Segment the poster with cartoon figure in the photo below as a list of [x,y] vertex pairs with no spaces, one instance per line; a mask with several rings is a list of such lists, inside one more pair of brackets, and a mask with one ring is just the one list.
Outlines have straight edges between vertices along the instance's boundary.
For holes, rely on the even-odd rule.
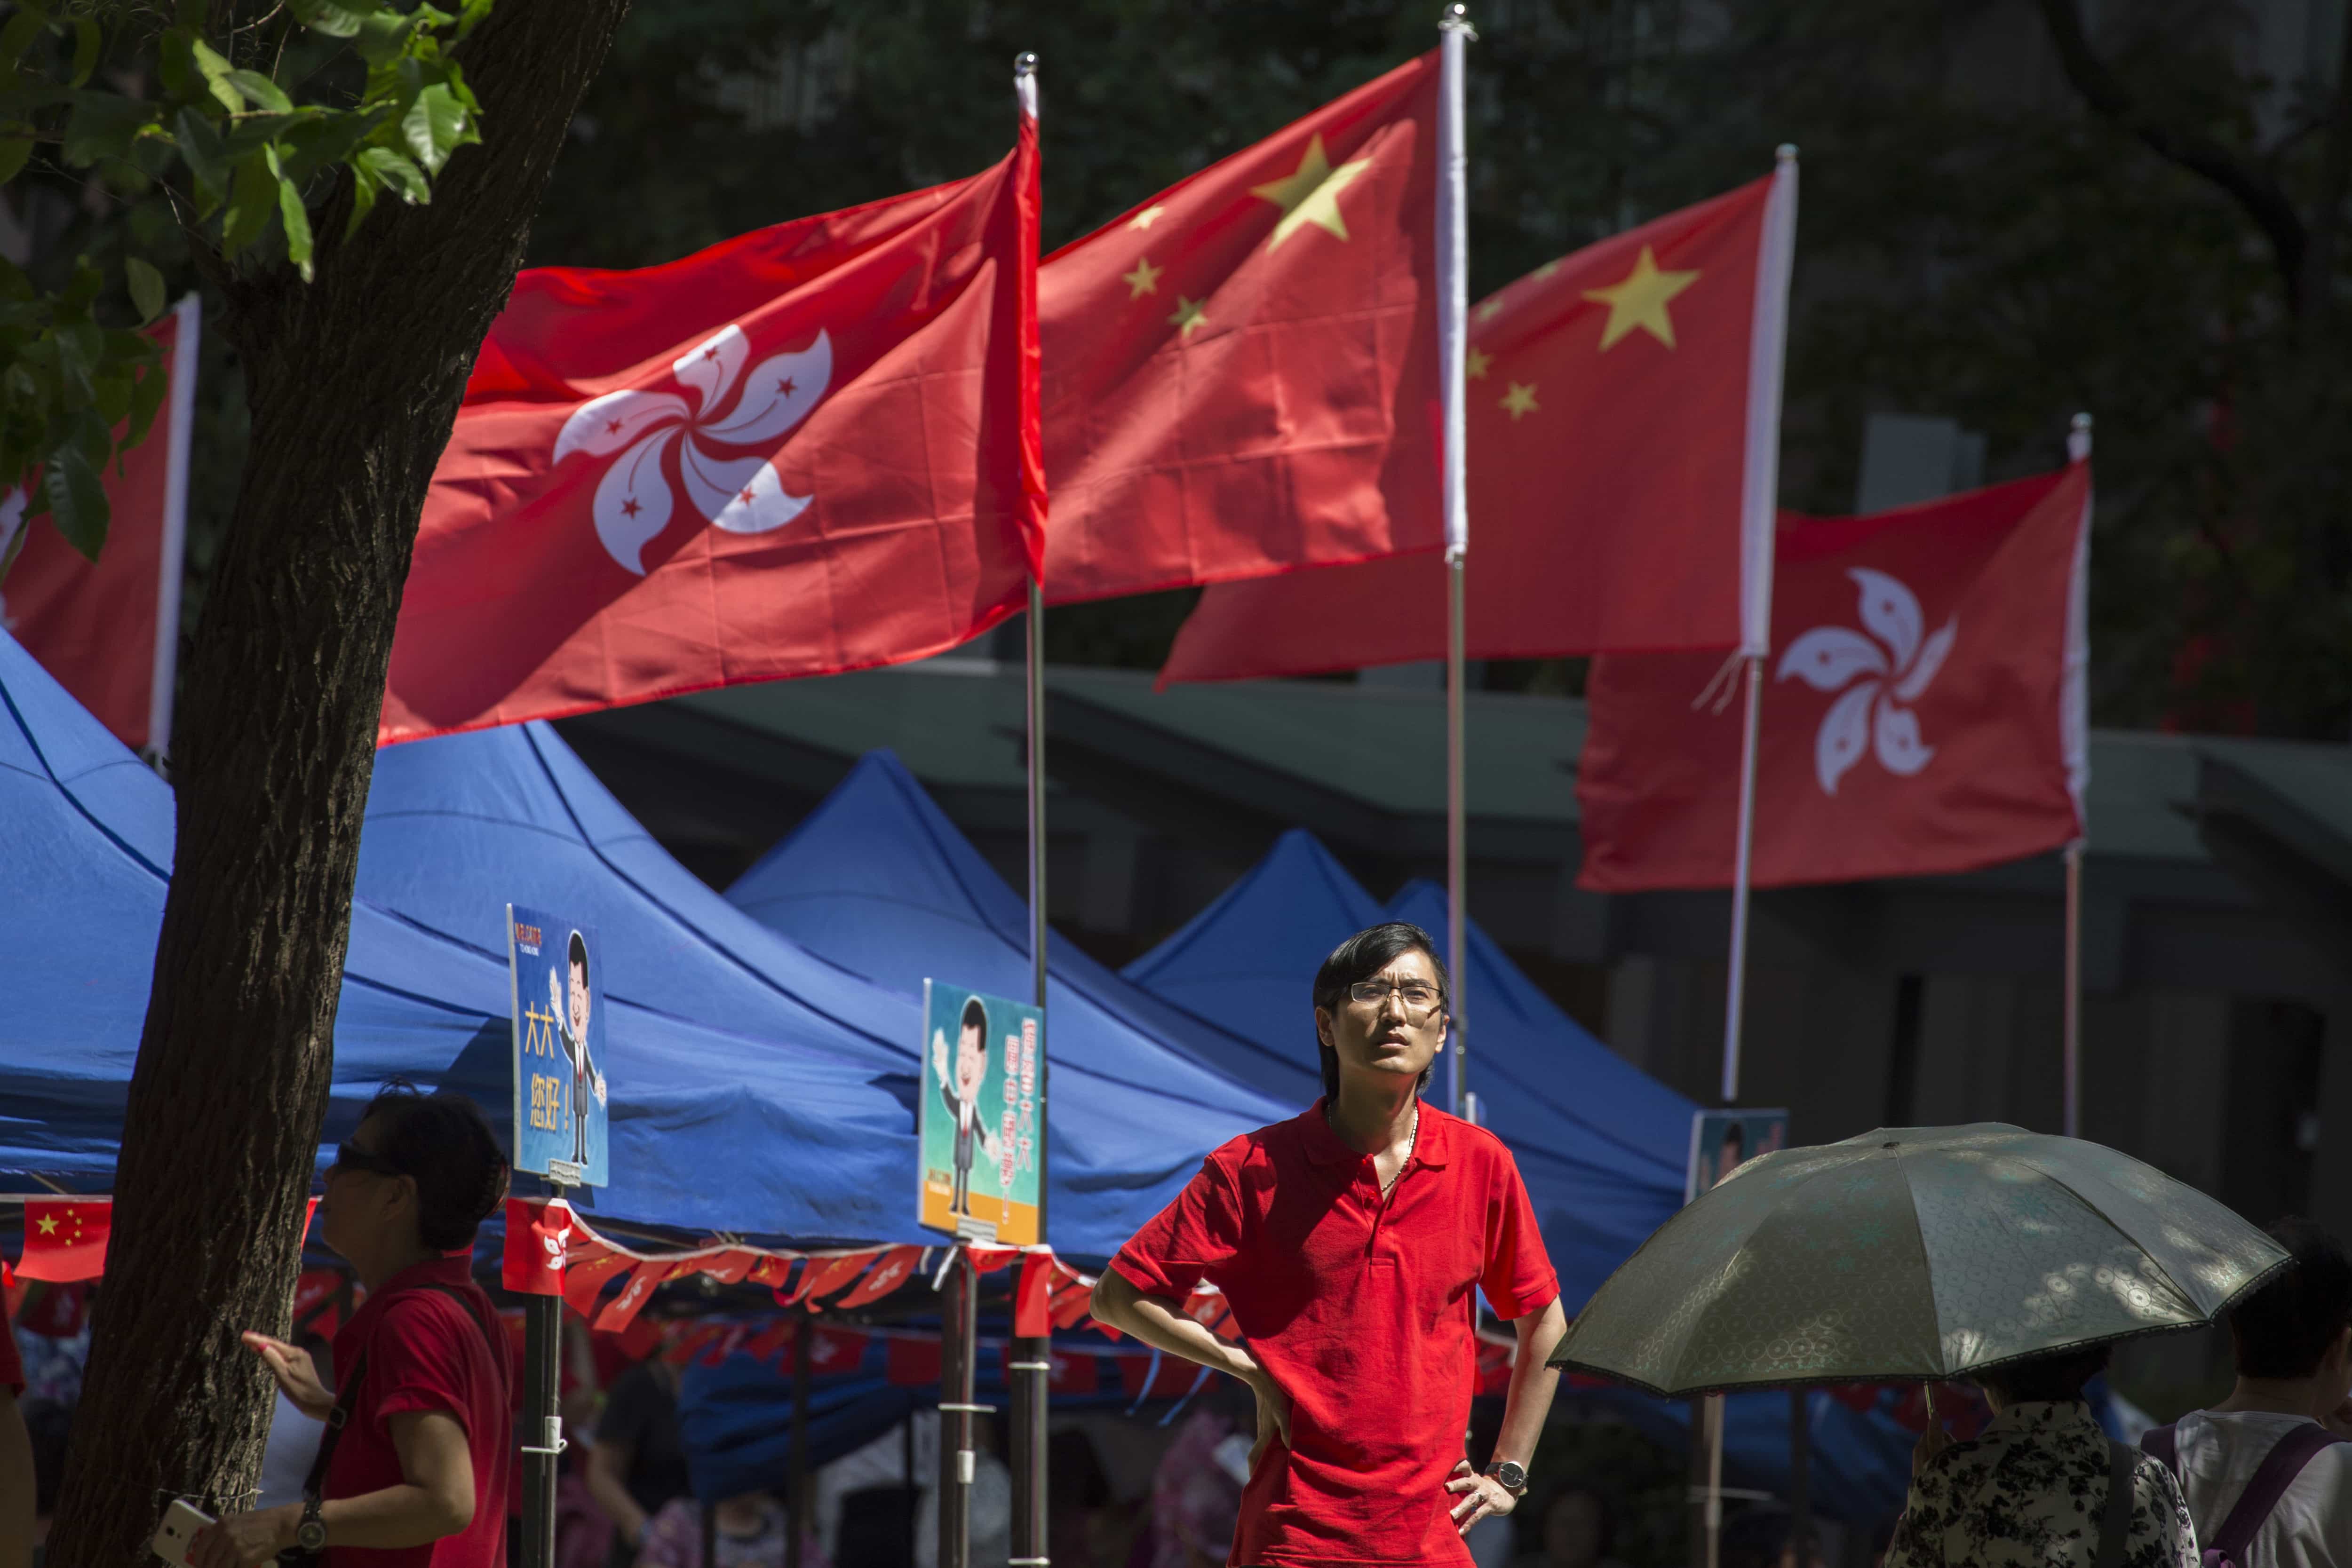
[[1747,1160],[1786,1147],[1788,1112],[1784,1109],[1761,1110],[1700,1110],[1694,1113],[1691,1149],[1686,1174],[1686,1203],[1732,1175]]
[[1040,1209],[1044,1157],[1044,1012],[1034,1007],[927,979],[919,1117],[919,1222],[927,1228],[966,1239],[1003,1245],[1032,1245],[1043,1239]]
[[604,1017],[601,965],[594,927],[510,904],[508,908],[514,1051],[515,1169],[568,1185],[599,1186],[609,1181]]

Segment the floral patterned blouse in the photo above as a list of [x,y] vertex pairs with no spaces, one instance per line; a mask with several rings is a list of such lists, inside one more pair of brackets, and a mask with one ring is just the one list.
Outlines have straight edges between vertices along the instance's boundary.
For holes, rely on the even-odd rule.
[[[1978,1437],[1953,1444],[1916,1474],[1884,1568],[2090,1568],[2095,1560],[2111,1468],[2109,1438],[2082,1401],[2028,1401],[2011,1406],[1991,1416]],[[2124,1560],[2126,1568],[2199,1568],[2200,1553],[2182,1495],[2171,1472],[2152,1457],[2139,1456]]]

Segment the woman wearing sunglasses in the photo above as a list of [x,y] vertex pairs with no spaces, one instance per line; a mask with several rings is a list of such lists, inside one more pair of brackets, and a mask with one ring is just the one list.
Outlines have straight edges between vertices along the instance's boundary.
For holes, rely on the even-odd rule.
[[328,1171],[319,1218],[324,1242],[354,1267],[368,1299],[334,1340],[340,1390],[324,1385],[306,1351],[257,1332],[243,1335],[297,1407],[329,1424],[300,1503],[228,1516],[198,1534],[190,1552],[191,1568],[253,1568],[291,1549],[336,1567],[363,1560],[373,1568],[499,1568],[504,1562],[511,1427],[509,1350],[487,1294],[470,1280],[469,1257],[478,1225],[501,1203],[509,1167],[481,1112],[465,1096],[395,1085],[379,1094]]

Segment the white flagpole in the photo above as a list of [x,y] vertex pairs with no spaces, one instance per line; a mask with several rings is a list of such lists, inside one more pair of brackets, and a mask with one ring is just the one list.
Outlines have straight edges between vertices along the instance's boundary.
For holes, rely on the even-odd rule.
[[1443,419],[1442,478],[1447,590],[1446,690],[1448,961],[1452,988],[1447,1087],[1449,1107],[1455,1115],[1466,1114],[1466,816],[1464,745],[1465,670],[1464,590],[1467,538],[1466,494],[1465,363],[1467,308],[1466,152],[1465,142],[1464,82],[1465,43],[1475,37],[1462,4],[1453,4],[1441,22],[1441,103],[1437,134],[1438,177],[1436,250],[1439,348]]
[[[2065,888],[2063,1133],[2069,1137],[2080,1137],[2081,1022],[2082,999],[2081,935],[2084,861],[2087,840],[2085,798],[2088,775],[2087,739],[2087,572],[2092,517],[2092,494],[2086,489],[2070,584],[2061,704],[2062,736],[2079,831],[2064,850]],[[2093,420],[2086,412],[2074,414],[2068,439],[2069,461],[2087,462],[2091,455]]]
[[152,758],[168,758],[174,702],[195,385],[198,372],[201,324],[201,297],[192,292],[173,307],[178,325],[166,393],[166,480],[146,751]]
[[1777,151],[1774,179],[1762,227],[1751,330],[1750,372],[1741,520],[1742,577],[1742,643],[1745,685],[1721,1090],[1727,1106],[1738,1099],[1750,894],[1755,787],[1763,663],[1769,650],[1774,530],[1777,514],[1778,459],[1789,288],[1792,267],[1798,188],[1797,148],[1785,144]]

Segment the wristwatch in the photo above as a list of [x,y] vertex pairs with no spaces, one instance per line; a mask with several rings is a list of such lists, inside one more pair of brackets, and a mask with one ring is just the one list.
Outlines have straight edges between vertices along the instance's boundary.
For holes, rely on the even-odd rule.
[[327,1545],[327,1529],[320,1515],[321,1499],[315,1497],[306,1498],[302,1516],[297,1529],[297,1545],[303,1552],[314,1554],[324,1551]]
[[1524,1496],[1528,1486],[1526,1469],[1517,1462],[1498,1459],[1489,1463],[1483,1473],[1492,1479],[1516,1498]]

